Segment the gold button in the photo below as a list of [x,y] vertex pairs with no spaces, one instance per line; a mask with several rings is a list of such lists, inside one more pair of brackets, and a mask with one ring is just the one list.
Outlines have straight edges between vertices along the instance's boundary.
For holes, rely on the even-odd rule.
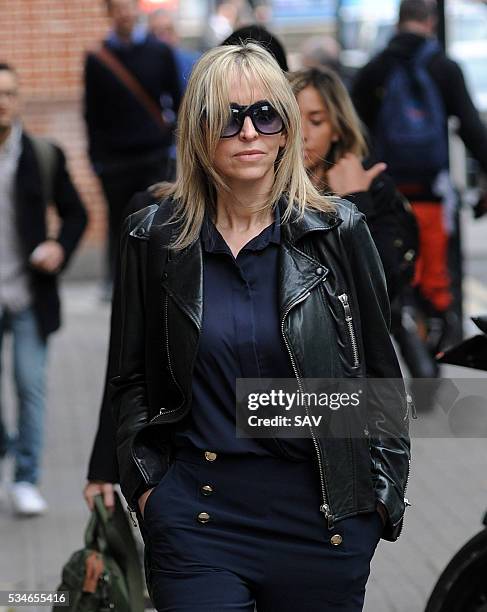
[[338,534],[334,534],[330,539],[331,544],[335,546],[337,546],[341,544],[343,540],[342,536]]
[[197,517],[197,520],[201,523],[207,523],[210,519],[210,515],[206,512],[200,512]]
[[207,484],[208,485],[203,485],[200,490],[201,490],[202,495],[207,496],[211,495],[213,492],[213,488],[212,486]]
[[217,457],[217,453],[209,451],[205,451],[205,458],[206,460],[211,462],[215,461]]

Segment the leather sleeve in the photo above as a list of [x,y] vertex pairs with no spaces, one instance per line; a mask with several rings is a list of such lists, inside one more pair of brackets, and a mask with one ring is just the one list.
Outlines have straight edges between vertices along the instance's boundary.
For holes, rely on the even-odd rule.
[[[115,428],[112,412],[109,389],[109,382],[116,373],[109,370],[117,365],[116,361],[119,359],[120,349],[119,344],[120,336],[117,332],[120,328],[120,308],[112,308],[110,323],[110,339],[104,389],[100,409],[98,427],[95,437],[90,457],[87,477],[89,481],[98,480],[114,483],[118,483],[120,479],[117,458]],[[134,195],[124,212],[127,215],[142,209],[155,202],[154,197],[146,190]],[[120,304],[120,282],[115,282],[112,304]],[[119,276],[120,261],[117,257],[115,278]]]
[[384,504],[388,512],[389,519],[384,531],[383,538],[393,540],[398,537],[405,508],[404,496],[409,472],[410,453],[408,405],[400,368],[390,336],[390,310],[383,271],[378,254],[363,215],[355,209],[351,214],[347,229],[351,265],[359,308],[366,374],[367,378],[384,379],[380,381],[371,381],[367,389],[367,419],[370,436],[369,440],[373,481],[377,500]]
[[127,501],[133,508],[137,501],[137,495],[151,486],[149,474],[144,473],[143,465],[136,463],[132,450],[132,445],[137,432],[148,422],[148,403],[146,386],[145,347],[146,334],[145,325],[145,274],[147,241],[130,235],[137,222],[143,216],[144,210],[127,217],[122,230],[120,257],[120,268],[115,282],[113,308],[113,316],[118,318],[118,329],[112,328],[112,333],[118,335],[109,341],[119,349],[110,356],[114,363],[109,363],[108,370],[112,375],[110,382],[110,394],[113,419],[116,432],[116,441],[121,490]]

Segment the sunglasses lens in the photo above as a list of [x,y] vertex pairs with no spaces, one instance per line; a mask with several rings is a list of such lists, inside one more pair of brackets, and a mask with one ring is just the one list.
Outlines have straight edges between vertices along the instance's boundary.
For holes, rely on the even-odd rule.
[[263,104],[254,110],[253,119],[256,127],[262,134],[276,134],[283,130],[284,125],[281,117],[273,107],[269,104]]
[[237,134],[240,130],[241,126],[240,117],[240,113],[238,109],[230,108],[231,113],[228,122],[224,128],[221,135],[224,138],[233,136]]

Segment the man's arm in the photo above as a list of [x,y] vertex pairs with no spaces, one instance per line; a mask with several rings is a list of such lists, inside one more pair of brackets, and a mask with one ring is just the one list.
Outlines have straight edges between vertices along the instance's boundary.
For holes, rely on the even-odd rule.
[[56,146],[57,162],[53,188],[53,199],[58,213],[61,219],[61,226],[56,240],[63,249],[64,253],[63,267],[65,267],[79,242],[87,224],[87,214],[85,208],[73,183],[67,169],[65,155],[59,147]]
[[483,171],[487,174],[487,130],[470,96],[463,73],[459,65],[451,59],[441,56],[431,65],[431,72],[441,91],[447,114],[459,118],[459,135],[467,148],[480,165]]

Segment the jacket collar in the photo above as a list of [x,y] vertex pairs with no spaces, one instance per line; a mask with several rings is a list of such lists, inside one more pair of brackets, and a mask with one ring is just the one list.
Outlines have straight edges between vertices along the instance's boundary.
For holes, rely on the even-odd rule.
[[[340,225],[342,221],[336,213],[332,212],[324,212],[314,211],[307,209],[302,217],[300,216],[296,208],[294,208],[289,220],[281,225],[282,229],[283,238],[294,245],[309,232],[318,231],[328,231]],[[278,202],[281,218],[284,214],[287,204],[287,200],[283,195]]]
[[[279,270],[279,304],[281,320],[289,310],[314,287],[326,277],[328,269],[315,258],[300,248],[299,241],[309,233],[319,231],[325,232],[335,228],[343,221],[333,212],[321,212],[307,211],[300,217],[295,210],[288,222],[281,224],[281,248]],[[203,254],[202,241],[201,236],[184,250],[169,255],[162,278],[162,286],[199,329],[201,329],[203,309]],[[282,197],[278,203],[281,219],[288,201]],[[161,236],[158,242],[162,248],[165,242]]]

